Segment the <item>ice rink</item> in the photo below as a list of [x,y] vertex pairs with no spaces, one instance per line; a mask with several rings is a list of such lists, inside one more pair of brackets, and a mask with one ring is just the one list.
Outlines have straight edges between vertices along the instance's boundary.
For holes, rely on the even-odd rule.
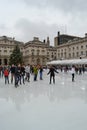
[[5,85],[4,81],[4,77],[3,80],[1,77],[0,82],[0,130],[87,130],[87,73],[80,75],[75,75],[75,82],[72,82],[71,77],[71,73],[62,73],[56,74],[56,80],[55,84],[49,84],[49,75],[47,75],[48,70],[45,70],[43,76],[43,80],[39,80],[39,74],[38,77],[38,81],[34,82],[33,79],[33,75],[31,75],[31,77],[30,82],[25,82],[25,85],[21,85],[17,88],[14,87],[14,84]]

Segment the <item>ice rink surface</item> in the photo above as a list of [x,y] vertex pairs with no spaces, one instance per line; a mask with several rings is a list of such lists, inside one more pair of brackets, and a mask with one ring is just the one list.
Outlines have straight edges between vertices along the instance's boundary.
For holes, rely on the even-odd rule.
[[66,73],[68,74],[62,73],[56,74],[56,80],[55,84],[49,84],[49,75],[47,75],[48,70],[47,72],[45,69],[43,76],[43,80],[39,80],[39,74],[38,77],[38,81],[34,82],[33,79],[33,75],[31,75],[30,83],[26,82],[25,81],[25,85],[21,85],[17,88],[14,87],[14,84],[5,85],[4,81],[4,77],[3,80],[1,77],[0,82],[0,130],[87,130],[87,73],[80,75],[75,75],[75,82],[72,82],[71,77],[71,73]]

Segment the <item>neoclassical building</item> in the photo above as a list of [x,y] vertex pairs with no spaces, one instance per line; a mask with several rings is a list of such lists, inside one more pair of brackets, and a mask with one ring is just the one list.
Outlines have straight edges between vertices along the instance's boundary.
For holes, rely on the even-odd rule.
[[[83,37],[76,37],[71,40],[70,39],[66,42],[62,43],[64,44],[59,44],[58,46],[57,41],[57,36],[55,39],[55,43],[54,41],[55,46],[57,49],[57,57],[58,61],[60,59],[76,59],[83,58],[87,58],[87,34],[85,34],[85,37],[81,38]],[[66,38],[66,35],[65,36]]]
[[36,37],[35,36],[33,40],[26,43],[25,43],[18,41],[17,41],[13,38],[8,37],[4,36],[3,36],[1,37],[0,38],[0,64],[4,65],[9,63],[9,59],[10,55],[12,52],[16,44],[18,44],[22,53],[23,53],[23,59],[25,64],[29,64],[34,65],[38,64],[42,65],[46,65],[47,62],[52,60],[56,59],[56,54],[57,56],[56,52],[57,52],[55,47],[50,46],[50,41],[48,36],[46,41],[45,39],[43,42],[39,40],[40,39]]
[[45,65],[46,65],[47,62],[52,60],[56,59],[56,55],[58,55],[56,53],[57,51],[55,47],[50,46],[49,36],[48,38],[47,36],[47,42],[45,39],[43,42],[39,40],[40,39],[36,37],[35,36],[33,40],[26,43],[25,42],[24,49],[24,54],[23,52],[24,59],[24,63],[28,64],[29,63],[32,65],[36,64]]
[[15,40],[15,38],[13,38],[5,36],[0,37],[0,65],[3,64],[1,65],[9,64],[9,59],[10,55],[12,52],[16,44],[18,44],[22,53],[23,53],[23,59],[25,64],[29,64],[34,65],[38,64],[43,65],[45,66],[47,62],[54,60],[67,59],[72,59],[83,58],[87,58],[87,34],[84,35],[86,36],[82,38],[80,37],[73,36],[62,34],[61,36],[58,32],[58,36],[54,38],[54,46],[51,46],[50,43],[49,37],[47,37],[47,40],[40,41],[38,37],[34,37],[33,40],[26,43],[25,43]]
[[18,44],[20,48],[21,51],[23,51],[23,47],[24,43],[22,42],[16,41],[14,38],[4,36],[0,37],[0,66],[1,64],[4,65],[9,63],[9,57],[13,50],[16,44]]

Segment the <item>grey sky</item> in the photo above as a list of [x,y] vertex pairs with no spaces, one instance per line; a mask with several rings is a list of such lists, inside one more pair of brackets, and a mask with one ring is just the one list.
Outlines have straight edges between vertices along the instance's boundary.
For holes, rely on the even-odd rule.
[[87,17],[86,19],[87,13],[87,4],[86,0],[42,0],[44,1],[40,0],[14,0],[16,1],[10,0],[0,0],[0,17],[1,15],[0,22],[0,36],[5,35],[13,37],[16,37],[16,39],[25,42],[32,40],[34,36],[36,36],[40,37],[40,40],[46,39],[47,36],[49,36],[51,41],[52,46],[53,45],[53,41],[55,36],[57,35],[57,31],[59,30],[62,32],[60,33],[65,33],[73,35],[82,36],[87,32],[86,27],[87,29]]

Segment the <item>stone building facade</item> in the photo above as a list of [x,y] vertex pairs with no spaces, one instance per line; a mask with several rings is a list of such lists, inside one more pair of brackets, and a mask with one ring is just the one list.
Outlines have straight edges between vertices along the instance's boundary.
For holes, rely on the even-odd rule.
[[24,56],[23,54],[24,58],[24,63],[28,64],[29,63],[32,65],[37,64],[44,65],[45,66],[47,62],[52,60],[56,59],[56,51],[57,51],[55,47],[50,46],[50,42],[48,37],[46,42],[46,40],[43,41],[43,42],[38,39],[40,38],[34,37],[33,41],[31,41],[27,42],[24,46]]
[[50,41],[48,36],[47,39],[47,40],[40,41],[38,37],[34,37],[34,39],[33,40],[26,43],[25,43],[18,41],[17,41],[13,38],[4,36],[0,37],[0,65],[3,64],[1,65],[9,64],[9,59],[10,55],[12,52],[16,44],[18,44],[22,53],[23,53],[23,59],[25,64],[29,64],[34,65],[38,64],[43,65],[45,66],[47,62],[54,60],[67,59],[72,59],[83,58],[87,58],[87,34],[85,34],[85,37],[81,38],[80,37],[76,37],[72,40],[69,39],[68,42],[58,45],[56,40],[54,43],[54,46],[50,46]]
[[71,41],[75,39],[79,39],[77,38],[81,39],[81,37],[74,36],[65,34],[60,34],[60,32],[58,32],[57,37],[54,38],[54,44],[56,47],[63,44],[68,43],[66,42]]
[[85,34],[85,37],[81,38],[76,38],[72,40],[70,40],[67,42],[61,45],[56,46],[57,50],[57,57],[58,61],[60,59],[76,59],[83,58],[87,58],[87,34]]
[[47,37],[47,42],[45,39],[43,42],[39,40],[40,39],[36,37],[35,36],[33,40],[26,43],[21,42],[17,41],[13,38],[8,37],[4,36],[0,37],[0,65],[3,64],[1,65],[9,64],[9,59],[10,55],[12,52],[16,44],[18,44],[22,53],[23,53],[23,59],[25,64],[29,64],[34,65],[38,64],[42,65],[46,65],[47,62],[52,60],[56,59],[56,48],[51,46],[50,45],[49,37]]
[[9,59],[10,55],[12,52],[16,44],[18,44],[20,48],[21,51],[23,51],[23,43],[15,40],[16,39],[9,37],[4,36],[0,37],[0,66],[1,64],[4,65],[9,63]]

